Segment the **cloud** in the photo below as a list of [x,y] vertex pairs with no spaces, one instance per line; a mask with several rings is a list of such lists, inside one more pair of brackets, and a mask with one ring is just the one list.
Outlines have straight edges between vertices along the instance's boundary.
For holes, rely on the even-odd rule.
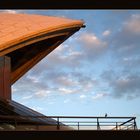
[[63,77],[65,76],[60,76],[62,77],[57,77],[55,80],[58,84],[64,86],[65,88],[65,86],[69,87],[72,86],[77,85],[77,81],[76,81],[72,79],[67,76]]
[[92,95],[92,99],[97,100],[102,98],[108,95],[105,93],[99,93],[97,94],[93,96]]
[[25,76],[18,80],[13,86],[14,95],[15,94],[16,94],[22,98],[23,96],[23,99],[31,99],[29,98],[39,99],[46,98],[46,97],[50,99],[50,95],[53,97],[60,94],[60,95],[67,94],[79,94],[82,92],[84,93],[89,92],[93,89],[92,88],[98,84],[97,80],[92,78],[88,73],[84,73],[83,71],[76,72],[72,70],[73,71],[68,71],[64,69],[55,69],[55,65],[53,69],[53,66],[51,67],[52,69],[43,69],[46,67],[45,60],[44,62],[40,62],[42,63],[41,66],[38,65],[37,71],[33,69],[34,70],[29,71]]
[[[21,10],[17,9],[19,10],[0,10],[0,12],[14,14],[21,13],[25,14],[23,13],[28,13],[28,14],[32,11],[34,10]],[[41,11],[42,10],[38,10],[37,12]],[[35,14],[34,12],[33,14]]]
[[101,34],[104,36],[108,36],[112,33],[111,32],[110,30],[106,30]]
[[70,94],[79,93],[79,90],[75,89],[70,89],[66,88],[62,87],[64,88],[59,88],[58,91],[62,94]]
[[98,38],[95,34],[91,33],[84,33],[80,35],[79,38],[80,39],[76,39],[79,41],[79,46],[80,44],[82,51],[83,49],[84,54],[83,55],[84,59],[88,60],[89,61],[94,61],[98,58],[105,54],[105,53],[107,49],[107,42],[104,41]]
[[118,58],[129,57],[130,55],[130,57],[134,56],[139,55],[140,49],[140,43],[139,39],[140,33],[140,15],[138,14],[136,15],[132,15],[125,21],[124,22],[122,25],[121,30],[113,36],[112,41],[113,42],[110,42],[113,47],[112,48],[112,52],[114,52]]
[[83,55],[81,51],[74,50],[74,47],[71,48],[70,43],[69,45],[65,44],[63,45],[61,45],[52,52],[45,58],[39,63],[35,66],[31,73],[33,74],[37,74],[41,75],[40,74],[45,72],[54,70],[55,71],[62,68],[69,69],[76,69],[81,66],[83,62],[82,61],[82,55]]
[[27,73],[27,74],[17,81],[12,87],[13,93],[21,96],[27,95],[25,96],[30,95],[31,95],[38,92],[38,91],[42,91],[43,88],[44,91],[48,91],[48,87],[46,83],[40,80],[40,78],[35,75],[34,76],[32,75],[31,77],[30,73]]
[[140,59],[140,57],[132,57],[128,56],[130,57],[125,57],[121,60],[118,62],[126,68],[130,70],[131,68],[131,70],[136,69],[134,70],[139,69]]
[[[97,80],[92,78],[89,74],[82,71],[79,69],[83,69],[84,64],[83,61],[84,59],[82,58],[84,54],[83,51],[75,49],[77,47],[71,47],[70,44],[65,44],[61,45],[45,58],[38,64],[23,78],[20,81],[23,87],[19,87],[19,89],[24,89],[22,88],[30,89],[28,92],[36,93],[41,90],[45,91],[56,92],[68,94],[75,93],[85,92],[89,92],[93,87],[93,86],[97,85]],[[95,36],[93,37],[96,42],[95,44],[101,44],[99,39]],[[79,72],[75,72],[77,68]],[[87,54],[85,55],[88,55],[88,51]]]
[[85,33],[81,35],[80,40],[86,44],[90,44],[87,46],[91,47],[91,45],[95,45],[92,47],[96,46],[95,47],[101,44],[101,41],[97,38],[98,37],[93,34],[89,33]]
[[108,82],[113,80],[113,79],[117,78],[115,71],[112,69],[107,70],[103,71],[101,75],[100,75],[102,80],[108,81]]
[[79,98],[83,99],[87,97],[87,96],[83,94],[79,96],[81,97]]
[[27,100],[32,98],[34,96],[30,95],[28,96],[26,96],[22,97],[23,100]]
[[18,89],[16,87],[12,87],[12,93],[17,92]]
[[128,32],[140,35],[140,25],[139,27],[140,23],[140,14],[134,14],[132,15],[131,15],[130,19],[126,22],[124,24],[125,28],[123,29]]
[[0,10],[0,12],[8,13],[13,14],[15,14],[19,12],[16,10]]
[[123,79],[124,78],[120,79],[119,79],[115,81],[114,80],[112,84],[114,84],[113,88],[114,96],[119,98],[123,96],[127,96],[128,99],[133,99],[139,97],[140,97],[140,85],[139,87],[140,81],[140,76],[137,75],[136,77],[136,75],[132,76],[133,75],[129,76]]
[[33,95],[37,97],[35,98],[43,98],[47,96],[48,94],[49,92],[50,94],[50,91],[42,90],[38,91]]
[[65,101],[64,99],[64,103],[66,103],[70,102],[70,99],[66,99]]
[[[16,94],[20,93],[24,95],[26,91],[26,94],[32,93],[34,95],[33,98],[35,97],[39,99],[46,97],[51,93],[53,97],[57,94],[78,94],[87,92],[91,92],[91,91],[95,85],[96,86],[98,83],[96,79],[92,78],[92,77],[89,71],[85,73],[84,68],[88,66],[84,63],[88,63],[90,61],[88,60],[93,61],[103,55],[107,49],[107,43],[92,33],[84,33],[81,35],[79,34],[77,38],[72,41],[74,41],[72,44],[70,40],[66,45],[65,43],[61,45],[52,52],[38,64],[14,85],[18,91]],[[51,91],[48,94],[47,91]]]
[[134,14],[128,16],[123,23],[119,31],[112,35],[112,39],[109,43],[111,47],[110,48],[110,55],[112,60],[110,66],[112,66],[105,71],[104,71],[101,76],[101,80],[107,85],[109,90],[111,90],[112,94],[111,92],[112,97],[116,98],[120,98],[135,99],[139,97],[140,97],[139,93],[140,89],[138,85],[140,84],[139,78],[140,78],[139,70],[140,56],[140,43],[139,39],[140,35],[140,27],[137,25],[140,25],[140,14]]
[[84,74],[80,73],[82,74],[79,74],[78,79],[78,81],[82,87],[86,87],[84,88],[89,89],[97,85],[98,85],[98,81],[99,80],[95,79],[89,75]]
[[[78,67],[81,63],[82,62],[80,58],[81,58],[83,54],[82,53],[82,52],[75,51],[70,49],[71,48],[65,48],[61,50],[61,53],[60,51],[53,53],[48,57],[49,62],[49,66],[50,64],[51,66],[55,64],[59,64],[59,66],[63,67],[61,66],[65,66],[67,68],[71,68],[71,67],[75,68],[73,67]],[[70,45],[69,47],[71,47]]]
[[134,99],[140,97],[140,85],[139,87],[140,83],[140,74],[138,73],[127,73],[125,76],[124,74],[120,72],[119,74],[116,72],[112,70],[107,71],[103,72],[102,76],[101,74],[101,79],[108,83],[108,87],[110,88],[111,92],[111,94],[110,95],[115,98],[121,98],[126,97],[128,99]]
[[[43,89],[47,91],[48,90],[51,88],[53,88],[56,90],[55,91],[60,88],[64,88],[66,87],[69,89],[71,89],[75,87],[75,86],[79,88],[76,89],[80,89],[84,91],[86,88],[86,92],[87,91],[94,86],[93,85],[97,84],[97,81],[93,79],[92,78],[89,74],[85,73],[83,72],[85,71],[81,71],[78,69],[82,69],[83,65],[77,65],[76,61],[82,61],[81,58],[81,52],[76,51],[69,48],[71,46],[67,45],[63,45],[61,46],[49,55],[44,59],[37,65],[26,75],[24,81],[23,79],[21,80],[24,84],[23,85],[28,87],[30,85],[34,86],[39,90]],[[76,72],[75,68],[77,68],[79,72]],[[29,83],[31,84],[26,84]],[[63,62],[62,60],[63,58]]]
[[65,88],[59,88],[58,90],[63,93],[68,94],[73,93],[73,90],[72,90]]

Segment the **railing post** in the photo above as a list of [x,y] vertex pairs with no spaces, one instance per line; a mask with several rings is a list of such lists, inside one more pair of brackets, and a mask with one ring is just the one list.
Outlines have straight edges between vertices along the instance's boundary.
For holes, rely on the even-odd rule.
[[134,117],[134,130],[138,129],[137,128],[136,122]]
[[59,117],[57,117],[57,129],[59,130],[60,129],[59,122]]
[[78,131],[79,129],[79,121],[78,123]]
[[97,117],[97,130],[100,130],[99,119]]
[[116,130],[118,130],[118,125],[116,121]]

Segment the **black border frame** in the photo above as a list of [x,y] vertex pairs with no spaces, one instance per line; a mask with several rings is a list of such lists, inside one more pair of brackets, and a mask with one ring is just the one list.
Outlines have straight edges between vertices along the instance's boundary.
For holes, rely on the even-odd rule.
[[140,1],[138,0],[1,0],[0,3],[0,9],[139,9],[140,7]]
[[[12,9],[25,9],[23,10],[30,9],[57,9],[100,9],[98,10],[107,9],[123,9],[121,10],[128,9],[140,9],[140,1],[138,0],[0,0],[0,8],[1,10]],[[58,132],[56,131],[52,131],[46,132],[48,131],[43,132],[37,131],[39,132],[30,132],[32,131],[26,132],[17,132],[11,132],[5,131],[7,132],[1,131],[0,133],[0,137],[4,139],[10,138],[11,139],[20,139],[28,140],[26,139],[32,140],[30,139],[46,140],[46,138],[56,139],[57,140],[62,139],[60,140],[73,139],[97,139],[107,139],[107,140],[116,138],[117,140],[120,139],[135,139],[140,138],[140,129],[136,131],[109,131],[74,131],[76,132],[70,131],[69,132],[63,131]]]

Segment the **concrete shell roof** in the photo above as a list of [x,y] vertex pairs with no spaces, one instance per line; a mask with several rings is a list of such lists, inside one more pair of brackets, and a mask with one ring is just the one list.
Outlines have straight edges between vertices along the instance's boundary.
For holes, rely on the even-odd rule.
[[32,37],[37,36],[44,33],[62,29],[72,27],[77,27],[77,26],[81,27],[83,24],[83,22],[79,20],[75,20],[57,17],[45,16],[40,15],[22,14],[16,14],[4,13],[0,13],[0,57],[3,53],[1,52],[4,51],[6,49],[10,48],[10,46],[14,45],[22,41]]
[[0,56],[7,56],[11,58],[11,85],[15,82],[21,77],[29,70],[47,55],[51,52],[68,38],[82,27],[83,27],[84,22],[80,20],[74,20],[60,17],[46,16],[39,15],[25,14],[16,14],[4,13],[0,13]]

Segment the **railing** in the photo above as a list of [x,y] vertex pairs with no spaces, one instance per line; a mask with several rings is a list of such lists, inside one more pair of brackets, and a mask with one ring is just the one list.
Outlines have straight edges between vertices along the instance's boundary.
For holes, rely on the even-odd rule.
[[[75,130],[73,131],[80,130],[137,130],[136,119],[136,117],[96,117],[88,116],[90,117],[80,116],[7,116],[1,115],[0,118],[0,130],[5,130],[7,129],[2,129],[6,124],[14,128],[10,130],[33,130],[37,131],[44,130],[42,131],[57,130]],[[34,120],[38,118],[39,122],[37,122]],[[45,120],[45,123],[42,123],[42,120]],[[36,123],[33,123],[29,122],[29,120],[33,122],[35,122]],[[46,123],[48,120],[48,124]]]

